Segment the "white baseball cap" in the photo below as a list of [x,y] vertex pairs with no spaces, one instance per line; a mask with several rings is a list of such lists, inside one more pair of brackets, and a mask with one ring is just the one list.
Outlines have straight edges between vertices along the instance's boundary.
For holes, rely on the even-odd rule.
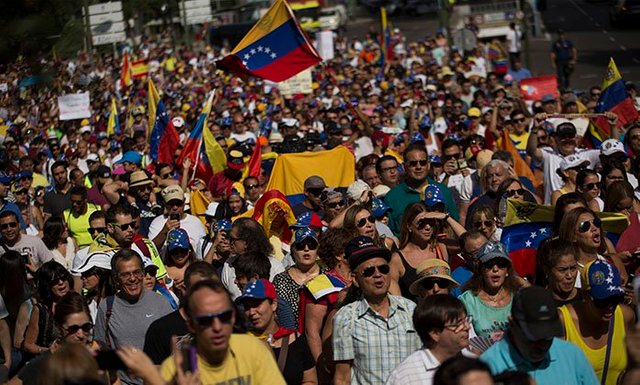
[[583,165],[588,167],[590,165],[590,161],[586,159],[581,158],[579,155],[573,154],[566,157],[561,161],[559,169],[563,171]]
[[94,267],[97,267],[108,270],[111,270],[111,261],[113,254],[109,253],[101,252],[94,252],[88,256],[87,260],[80,266],[72,272],[76,274],[81,274],[89,270]]
[[613,155],[614,154],[618,152],[625,154],[625,151],[623,143],[616,139],[607,139],[602,143],[601,148],[601,154],[607,156]]

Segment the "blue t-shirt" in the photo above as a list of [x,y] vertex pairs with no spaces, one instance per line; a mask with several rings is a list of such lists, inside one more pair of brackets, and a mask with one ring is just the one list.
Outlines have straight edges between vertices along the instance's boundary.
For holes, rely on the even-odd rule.
[[506,337],[492,346],[479,358],[487,363],[494,375],[507,370],[514,371],[522,371],[528,373],[539,384],[584,385],[595,385],[600,384],[594,371],[583,352],[576,345],[554,337],[554,339],[547,358],[536,366],[525,360],[509,341],[509,337]]

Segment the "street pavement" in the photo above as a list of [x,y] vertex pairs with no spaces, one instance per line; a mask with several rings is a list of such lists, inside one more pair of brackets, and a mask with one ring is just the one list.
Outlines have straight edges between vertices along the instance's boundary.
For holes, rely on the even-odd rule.
[[[553,74],[549,53],[553,41],[557,38],[556,31],[561,27],[565,32],[566,37],[574,43],[578,50],[578,62],[574,73],[571,78],[571,88],[586,91],[593,85],[600,85],[605,74],[609,58],[613,57],[624,79],[632,81],[640,85],[640,22],[621,29],[614,29],[609,25],[608,14],[609,2],[587,2],[583,0],[549,0],[547,10],[542,13],[543,29],[540,36],[530,38],[529,68],[534,75]],[[389,16],[390,23],[401,30],[410,41],[424,38],[427,34],[434,35],[439,26],[438,16],[434,14],[419,16],[411,16],[401,14]],[[372,25],[379,31],[379,14],[360,10],[351,20],[347,27],[347,34],[351,37],[363,37]]]

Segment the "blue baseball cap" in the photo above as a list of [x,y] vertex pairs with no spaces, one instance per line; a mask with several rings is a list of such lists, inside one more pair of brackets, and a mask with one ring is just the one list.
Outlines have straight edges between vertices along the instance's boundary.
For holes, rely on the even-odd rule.
[[410,144],[420,143],[424,143],[425,142],[425,138],[424,137],[421,133],[417,132],[414,132],[410,139]]
[[217,225],[219,230],[230,231],[232,227],[232,223],[230,220],[226,219],[221,219],[217,221]]
[[189,249],[190,247],[189,238],[187,233],[183,228],[171,229],[167,235],[166,247],[168,251],[172,251],[179,248],[182,249]]
[[141,165],[142,161],[142,157],[141,156],[138,152],[131,150],[126,152],[125,152],[120,160],[117,161],[113,164],[121,164],[125,162],[133,163],[134,164]]
[[289,227],[290,229],[295,230],[302,228],[313,228],[322,229],[323,225],[320,217],[315,213],[308,211],[298,216],[295,223]]
[[31,171],[27,170],[24,170],[19,172],[15,175],[15,179],[18,180],[24,179],[28,179],[33,177],[33,173]]
[[13,179],[10,175],[3,171],[0,171],[0,183],[9,184],[11,183]]
[[434,164],[438,164],[442,165],[443,163],[441,159],[438,155],[431,155],[428,157],[429,163]]
[[372,201],[372,213],[375,218],[379,218],[383,216],[389,211],[392,209],[386,205],[383,201],[377,198],[373,198]]
[[443,195],[439,187],[435,185],[430,184],[425,187],[424,192],[424,202],[428,207],[432,207],[439,203],[445,203]]
[[585,266],[581,273],[582,288],[588,292],[594,300],[602,300],[616,296],[624,296],[625,292],[622,286],[620,274],[616,268],[606,261],[600,259],[596,259]]
[[502,258],[511,261],[505,246],[500,242],[488,241],[481,247],[476,255],[476,259],[478,259],[480,263],[484,263],[496,258]]
[[299,243],[306,239],[307,238],[312,238],[317,241],[318,240],[318,236],[316,232],[310,228],[306,227],[307,228],[301,228],[296,230],[294,234],[294,237],[293,242],[295,243]]
[[250,282],[245,285],[244,290],[241,296],[237,298],[236,302],[241,303],[248,299],[257,299],[262,300],[266,299],[277,300],[277,294],[274,285],[269,281],[265,279],[258,279]]

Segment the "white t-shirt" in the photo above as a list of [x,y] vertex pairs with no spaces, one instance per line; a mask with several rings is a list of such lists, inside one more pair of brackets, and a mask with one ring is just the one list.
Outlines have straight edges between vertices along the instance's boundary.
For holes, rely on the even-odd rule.
[[[197,250],[199,240],[206,235],[206,231],[202,222],[196,217],[190,214],[186,214],[184,218],[180,222],[180,228],[184,229],[188,234],[190,243],[194,251]],[[168,219],[164,214],[155,218],[151,223],[149,228],[148,239],[153,240],[161,231]],[[164,255],[165,246],[163,245],[161,252]]]
[[[553,191],[558,190],[564,185],[564,183],[556,171],[559,167],[561,162],[565,157],[551,147],[541,147],[542,155],[543,172],[545,191],[544,203],[548,206],[551,202],[551,196]],[[592,149],[576,149],[576,154],[580,156],[580,158],[590,161],[589,169],[594,169],[600,162],[600,150]]]
[[516,28],[515,30],[510,28],[506,35],[507,40],[508,44],[508,49],[509,53],[516,53],[521,51],[521,35],[520,31]]
[[[235,282],[236,275],[235,274],[235,270],[233,264],[237,258],[237,256],[231,256],[225,261],[220,278],[223,284],[227,289],[231,295],[234,300],[242,294],[239,289]],[[270,268],[270,272],[269,281],[273,281],[274,277],[278,274],[284,271],[284,267],[282,263],[274,257],[270,255],[269,259],[271,267]]]

